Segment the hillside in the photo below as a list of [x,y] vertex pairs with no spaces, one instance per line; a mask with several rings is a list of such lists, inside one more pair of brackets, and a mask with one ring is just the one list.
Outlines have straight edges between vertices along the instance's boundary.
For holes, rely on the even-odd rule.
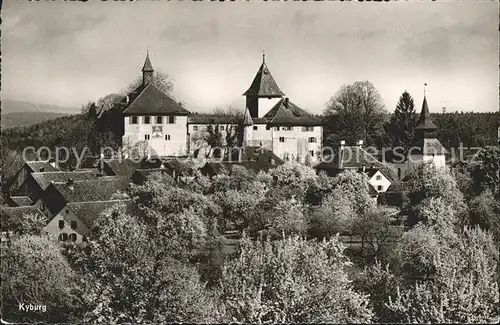
[[1,125],[2,129],[18,126],[25,126],[30,125],[57,118],[69,115],[65,113],[45,112],[41,111],[39,112],[22,112],[8,113],[6,114],[2,113],[1,120]]
[[70,107],[62,106],[47,104],[39,104],[21,101],[12,100],[6,99],[2,99],[1,104],[2,112],[2,116],[6,114],[14,113],[29,112],[41,112],[62,113],[67,115],[70,114],[76,114],[80,113],[80,108],[76,107]]

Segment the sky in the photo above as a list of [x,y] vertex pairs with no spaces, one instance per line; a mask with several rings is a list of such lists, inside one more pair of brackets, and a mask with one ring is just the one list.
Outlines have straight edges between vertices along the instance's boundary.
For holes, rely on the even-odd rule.
[[385,2],[282,2],[241,1],[229,2],[188,1],[80,2],[46,1],[36,2],[4,0],[2,11],[2,98],[80,108],[83,104],[123,89],[139,76],[148,49],[154,69],[171,75],[174,83],[173,95],[191,111],[207,112],[213,109],[231,106],[243,109],[245,104],[243,94],[249,87],[262,61],[262,52],[266,53],[266,63],[281,90],[297,105],[315,114],[322,113],[328,100],[345,84],[367,79],[378,89],[386,109],[392,113],[402,92],[406,90],[414,97],[418,110],[422,103],[424,83],[428,83],[427,98],[431,112],[441,112],[443,106],[449,111],[499,111],[499,10],[497,1]]

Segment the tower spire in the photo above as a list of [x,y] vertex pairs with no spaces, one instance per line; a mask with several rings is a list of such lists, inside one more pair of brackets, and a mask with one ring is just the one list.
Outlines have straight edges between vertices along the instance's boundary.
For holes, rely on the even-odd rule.
[[424,83],[424,99],[426,95],[427,86],[427,83]]
[[146,86],[151,82],[153,78],[153,74],[154,70],[149,56],[149,50],[147,50],[147,55],[142,69],[143,75],[143,86]]
[[263,55],[262,53],[263,59],[263,64],[265,64],[265,52],[263,49]]

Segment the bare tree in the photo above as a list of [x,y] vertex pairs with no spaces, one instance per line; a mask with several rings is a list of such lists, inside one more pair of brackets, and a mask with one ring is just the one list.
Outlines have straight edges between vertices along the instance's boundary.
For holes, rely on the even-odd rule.
[[[153,74],[153,78],[151,82],[157,87],[164,92],[170,96],[173,89],[173,81],[171,77],[167,74],[160,71],[155,71]],[[128,94],[136,89],[142,84],[143,80],[142,76],[138,76],[125,90],[125,94]]]

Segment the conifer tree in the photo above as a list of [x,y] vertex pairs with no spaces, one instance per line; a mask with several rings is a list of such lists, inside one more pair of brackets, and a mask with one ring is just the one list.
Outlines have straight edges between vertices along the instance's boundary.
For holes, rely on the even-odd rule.
[[386,126],[386,130],[389,134],[393,146],[403,146],[404,148],[408,148],[414,140],[414,134],[417,123],[418,116],[415,110],[413,97],[405,90],[400,97],[394,113]]

